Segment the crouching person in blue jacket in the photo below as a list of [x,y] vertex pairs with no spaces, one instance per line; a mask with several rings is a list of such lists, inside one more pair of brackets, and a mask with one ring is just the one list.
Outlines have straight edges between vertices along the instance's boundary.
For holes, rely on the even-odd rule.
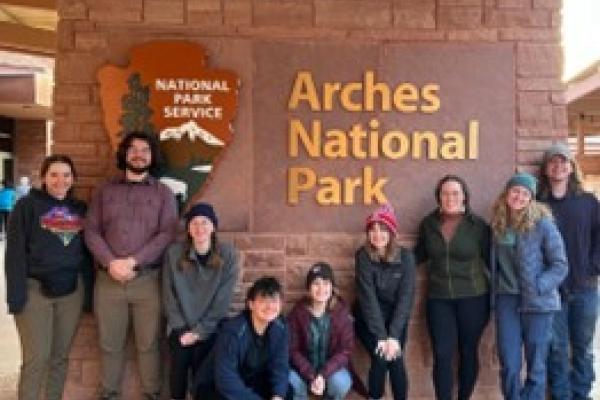
[[288,388],[289,366],[289,339],[286,324],[280,315],[282,303],[282,287],[274,277],[261,277],[248,290],[246,298],[246,309],[236,316],[224,323],[218,334],[215,349],[214,370],[215,385],[219,398],[230,400],[283,400],[286,396]]

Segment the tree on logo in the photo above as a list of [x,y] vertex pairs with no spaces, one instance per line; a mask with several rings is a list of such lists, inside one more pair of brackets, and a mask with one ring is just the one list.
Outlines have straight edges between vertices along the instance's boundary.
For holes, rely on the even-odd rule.
[[123,137],[123,132],[140,131],[144,132],[148,134],[155,135],[155,129],[153,125],[150,121],[153,112],[149,105],[150,90],[148,85],[143,85],[139,73],[132,73],[128,80],[129,93],[123,96],[121,101],[122,105],[122,114],[120,120],[123,131],[119,134]]

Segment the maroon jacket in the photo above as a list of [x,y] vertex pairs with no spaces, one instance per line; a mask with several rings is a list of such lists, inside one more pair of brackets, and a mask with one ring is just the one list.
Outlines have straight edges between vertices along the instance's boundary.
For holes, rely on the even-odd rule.
[[328,311],[330,318],[330,335],[328,347],[328,360],[320,371],[315,371],[308,359],[309,330],[311,314],[308,308],[308,299],[304,298],[297,302],[288,316],[288,323],[290,335],[290,365],[309,383],[320,373],[325,379],[341,368],[350,369],[350,359],[354,345],[354,338],[353,321],[348,307],[340,297],[334,295],[334,304],[332,309]]

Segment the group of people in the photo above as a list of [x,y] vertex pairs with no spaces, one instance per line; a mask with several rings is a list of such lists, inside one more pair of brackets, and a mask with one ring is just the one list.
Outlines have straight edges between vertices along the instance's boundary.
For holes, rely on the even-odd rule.
[[[600,217],[597,198],[583,191],[575,162],[565,144],[555,144],[545,153],[539,180],[527,173],[513,174],[493,205],[489,224],[471,210],[469,186],[460,176],[448,175],[440,179],[434,191],[437,208],[421,221],[414,251],[398,245],[398,221],[391,205],[383,205],[365,219],[365,242],[355,254],[356,302],[348,305],[338,292],[332,267],[321,261],[307,268],[304,296],[294,304],[286,318],[282,317],[283,290],[276,277],[260,277],[247,288],[244,311],[228,318],[240,270],[238,254],[232,244],[218,239],[219,216],[208,202],[193,204],[184,215],[185,239],[176,240],[179,221],[174,194],[154,177],[162,161],[155,136],[133,131],[124,137],[117,150],[117,164],[123,173],[97,189],[88,207],[72,195],[77,171],[68,155],[47,156],[40,169],[41,189],[33,189],[17,203],[9,220],[6,253],[7,303],[14,316],[22,347],[22,364],[18,390],[20,400],[39,400],[43,386],[46,400],[62,399],[70,347],[82,311],[95,309],[101,354],[100,400],[120,400],[129,324],[133,329],[141,387],[145,400],[159,400],[161,388],[160,341],[164,315],[169,349],[169,383],[170,399],[306,399],[312,396],[343,400],[352,389],[370,399],[382,399],[388,374],[394,399],[407,399],[408,386],[406,354],[408,328],[415,295],[416,265],[423,264],[427,275],[426,321],[433,353],[433,377],[436,399],[470,399],[477,380],[479,342],[492,313],[495,318],[502,393],[505,399],[545,399],[547,376],[553,400],[588,399],[594,377],[591,350],[598,309],[597,276],[600,272]],[[357,375],[351,360],[356,336],[366,350],[370,360],[366,389]],[[457,395],[454,388],[454,359],[458,354]],[[526,363],[526,379],[521,379],[522,353]]]

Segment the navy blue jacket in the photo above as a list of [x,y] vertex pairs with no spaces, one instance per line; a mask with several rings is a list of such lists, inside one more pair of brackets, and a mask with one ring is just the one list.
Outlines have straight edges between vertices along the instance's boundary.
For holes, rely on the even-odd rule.
[[550,207],[565,244],[569,266],[569,274],[561,286],[565,292],[576,292],[597,287],[597,276],[600,272],[600,211],[599,202],[593,194],[589,193],[578,194],[569,192],[561,199],[554,198],[551,194],[544,200]]
[[[253,333],[248,311],[245,311],[226,321],[218,332],[215,348],[215,385],[220,395],[227,400],[263,400],[251,388],[247,387],[240,374],[251,340]],[[265,333],[267,339],[269,355],[269,363],[268,368],[272,390],[272,395],[278,395],[285,398],[287,392],[289,375],[289,336],[287,326],[283,319],[279,317],[269,325]]]
[[[522,234],[517,234],[516,260],[521,301],[520,306],[520,312],[546,312],[560,310],[560,299],[558,291],[558,287],[567,275],[568,267],[564,245],[560,233],[550,217],[542,217],[536,224],[532,230]],[[497,275],[496,244],[492,250],[492,292],[494,296],[497,285],[496,279]]]

